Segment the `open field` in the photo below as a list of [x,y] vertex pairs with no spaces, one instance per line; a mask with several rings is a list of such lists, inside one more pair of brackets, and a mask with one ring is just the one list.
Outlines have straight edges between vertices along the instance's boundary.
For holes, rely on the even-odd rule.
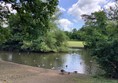
[[2,61],[0,61],[0,83],[118,83],[118,80],[114,80],[99,78],[94,78],[90,76],[81,74],[77,74],[71,73],[69,75],[66,73],[63,74],[65,75],[60,74],[60,71],[54,70],[46,69],[35,67],[28,66],[14,63],[10,62]]
[[83,48],[84,47],[83,42],[84,41],[68,41],[68,47],[79,48]]

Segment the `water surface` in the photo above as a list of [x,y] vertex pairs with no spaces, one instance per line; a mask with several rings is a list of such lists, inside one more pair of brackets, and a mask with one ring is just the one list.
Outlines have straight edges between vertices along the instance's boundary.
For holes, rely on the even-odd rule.
[[12,62],[22,64],[38,67],[50,69],[53,69],[58,70],[63,69],[67,71],[68,72],[72,72],[77,71],[78,73],[87,74],[95,73],[96,68],[95,65],[96,67],[95,62],[94,64],[91,60],[91,57],[89,55],[87,51],[83,50],[76,49],[76,51],[70,50],[70,52],[68,53],[33,53],[25,52],[27,53],[13,52],[5,52],[1,51],[0,54],[0,60],[3,60]]

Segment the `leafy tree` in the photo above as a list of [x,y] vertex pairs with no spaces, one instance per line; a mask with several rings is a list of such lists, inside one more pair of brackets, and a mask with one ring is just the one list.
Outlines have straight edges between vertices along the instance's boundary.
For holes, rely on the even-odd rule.
[[7,24],[7,19],[6,18],[8,17],[9,11],[8,7],[3,5],[6,3],[0,2],[0,43],[2,43],[6,41],[10,36],[10,32],[7,25],[8,23]]
[[75,28],[73,30],[69,32],[67,31],[65,31],[65,33],[69,38],[71,40],[81,40],[81,38],[80,31]]
[[60,13],[57,8],[58,1],[56,0],[51,0],[44,2],[40,0],[21,0],[18,2],[15,0],[3,0],[3,2],[7,4],[7,3],[11,4],[11,8],[17,11],[15,14],[10,13],[9,17],[6,17],[9,27],[8,29],[10,30],[11,36],[6,42],[2,43],[2,48],[7,49],[13,50],[15,49],[27,51],[44,52],[48,52],[52,51],[54,52],[65,51],[67,50],[66,45],[66,41],[67,37],[66,36],[63,32],[64,31],[59,30],[56,25],[54,21],[57,19]]
[[31,41],[33,42],[31,48],[34,48],[31,50],[35,51],[39,51],[40,48],[40,51],[47,52],[51,51],[54,52],[60,52],[64,51],[62,52],[67,51],[67,44],[65,43],[67,43],[66,39],[67,41],[67,36],[65,35],[63,31],[59,30],[55,24],[51,23],[50,24],[51,29],[43,36],[39,37],[37,40]]
[[89,48],[92,48],[96,46],[96,42],[97,42],[105,38],[107,38],[107,34],[105,30],[106,30],[106,24],[107,18],[105,12],[101,11],[97,12],[91,14],[93,15],[83,15],[83,18],[86,19],[85,27],[84,25],[83,28],[81,30],[82,40],[83,38],[85,42],[86,40],[85,45],[88,45]]
[[[88,47],[92,50],[92,55],[100,65],[100,69],[101,68],[106,72],[105,75],[113,78],[118,78],[118,55],[117,57],[118,53],[118,27],[117,29],[118,23],[117,24],[118,20],[118,13],[117,9],[118,10],[117,6],[113,9],[112,8],[111,6],[109,12],[106,12],[102,11],[96,12],[90,15],[83,15],[84,20],[85,18],[86,23],[81,30],[81,35],[82,33],[83,39],[84,39],[87,46]],[[116,5],[117,5],[117,3],[116,1]]]

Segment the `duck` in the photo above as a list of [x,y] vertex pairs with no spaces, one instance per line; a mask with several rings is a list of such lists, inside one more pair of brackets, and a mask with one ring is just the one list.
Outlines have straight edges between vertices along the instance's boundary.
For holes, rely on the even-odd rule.
[[64,74],[65,70],[63,69],[60,70],[61,74]]

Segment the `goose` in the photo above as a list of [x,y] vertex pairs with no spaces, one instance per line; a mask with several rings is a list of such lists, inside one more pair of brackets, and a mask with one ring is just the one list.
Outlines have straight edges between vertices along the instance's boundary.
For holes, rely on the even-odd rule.
[[79,72],[75,71],[73,72],[77,74]]

